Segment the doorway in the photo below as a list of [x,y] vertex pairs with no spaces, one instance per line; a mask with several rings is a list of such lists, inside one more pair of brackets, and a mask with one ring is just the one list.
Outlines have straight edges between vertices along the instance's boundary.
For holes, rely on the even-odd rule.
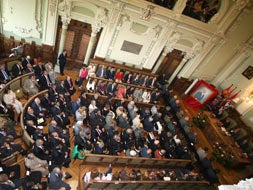
[[164,59],[160,66],[159,67],[156,73],[157,74],[165,73],[167,79],[171,76],[176,69],[180,63],[183,57],[182,52],[182,51],[174,49],[173,51],[168,54],[167,55]]
[[[86,52],[89,42],[92,30],[90,24],[71,19],[71,20],[66,33],[66,37],[65,41],[64,48],[67,52],[67,62],[66,67],[73,68],[78,68],[78,69],[82,66],[85,56]],[[56,55],[58,55],[60,40],[62,29],[62,23],[59,16],[58,22],[56,46],[55,51]]]

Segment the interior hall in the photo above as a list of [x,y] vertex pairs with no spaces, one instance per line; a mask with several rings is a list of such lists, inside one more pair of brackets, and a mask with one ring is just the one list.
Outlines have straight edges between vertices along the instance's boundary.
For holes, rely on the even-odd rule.
[[0,190],[20,189],[29,190],[40,189],[45,190],[68,189],[143,189],[181,189],[212,190],[253,189],[253,35],[253,0],[245,0],[95,0],[0,0],[0,166]]

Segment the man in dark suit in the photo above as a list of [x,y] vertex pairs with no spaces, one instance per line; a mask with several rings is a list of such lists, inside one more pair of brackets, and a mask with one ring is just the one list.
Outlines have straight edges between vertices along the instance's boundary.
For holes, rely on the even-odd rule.
[[150,88],[155,88],[156,86],[156,82],[157,78],[155,77],[152,78],[151,77],[148,81],[146,86]]
[[3,173],[1,173],[0,176],[0,189],[3,190],[9,190],[18,189],[18,187],[23,186],[24,188],[26,181],[24,178],[13,181],[10,180],[7,174]]
[[56,89],[56,84],[53,84],[49,89],[49,100],[54,103],[57,101],[58,97],[58,93]]
[[14,116],[14,111],[13,110],[6,107],[0,99],[0,114],[7,114],[12,121],[15,121]]
[[107,70],[105,66],[103,65],[99,67],[96,74],[97,77],[106,78]]
[[76,90],[74,86],[71,78],[69,77],[71,76],[66,76],[68,77],[64,80],[64,85],[66,90],[67,89],[70,95],[73,95],[76,91]]
[[54,103],[50,100],[49,95],[49,93],[45,93],[41,100],[41,103],[42,107],[43,107],[49,111],[50,113],[51,107],[52,107]]
[[39,62],[38,63],[34,68],[34,72],[37,80],[38,79],[39,79],[43,73],[45,69],[44,64],[45,63]]
[[46,125],[45,120],[46,122],[45,115],[48,115],[49,113],[49,111],[42,107],[41,102],[41,100],[37,97],[38,98],[34,98],[36,99],[32,102],[31,107],[34,111],[34,114],[37,118],[38,119],[42,118],[41,122],[42,120],[45,121],[38,124],[42,125]]
[[59,55],[58,60],[59,60],[60,72],[61,75],[64,75],[64,68],[66,64],[67,51],[66,50],[62,50],[64,51]]
[[39,83],[42,91],[43,90],[49,89],[49,88],[51,85],[51,81],[49,76],[48,75],[47,71],[45,69],[42,76],[41,74],[40,80],[39,78]]
[[49,148],[44,141],[45,140],[39,139],[37,139],[34,146],[33,147],[32,151],[36,157],[40,158],[42,160],[51,160],[50,152]]
[[27,68],[27,64],[32,64],[31,58],[28,54],[28,56],[26,56],[22,62],[23,69],[26,70]]
[[114,82],[112,83],[107,86],[106,93],[109,97],[110,94],[110,96],[114,96],[117,88],[117,84],[118,83]]
[[29,106],[25,115],[25,123],[27,123],[27,121],[32,120],[35,126],[39,125],[38,124],[37,118],[34,113],[34,110],[30,107]]
[[19,61],[17,63],[13,65],[12,70],[12,74],[14,78],[15,78],[22,75],[23,73],[23,68],[22,63],[23,62]]
[[145,86],[146,86],[148,81],[148,76],[143,75],[140,79],[140,84],[138,85]]
[[140,83],[140,74],[135,74],[137,75],[133,76],[131,83],[137,85],[141,84]]
[[5,66],[6,65],[2,64],[0,66],[0,82],[4,84],[8,83],[11,79],[11,77],[9,73],[5,68]]
[[151,94],[151,98],[150,102],[154,104],[158,104],[157,103],[160,97],[160,92],[158,91],[156,91]]
[[133,73],[128,73],[124,76],[123,81],[125,83],[131,83],[133,75],[131,74]]

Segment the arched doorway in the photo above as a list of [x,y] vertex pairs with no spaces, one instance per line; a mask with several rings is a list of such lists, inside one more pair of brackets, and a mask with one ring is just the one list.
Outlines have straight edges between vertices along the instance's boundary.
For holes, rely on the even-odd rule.
[[[88,45],[89,43],[92,30],[91,25],[87,23],[81,22],[77,20],[71,19],[70,24],[69,22],[68,28],[66,33],[66,37],[64,47],[67,51],[67,63],[66,67],[74,68],[78,68],[79,69],[83,63]],[[60,40],[62,29],[62,23],[60,18],[60,16],[58,20],[57,35],[55,49],[56,55],[55,53],[56,56],[59,48]],[[96,38],[99,39],[99,33]],[[93,55],[94,54],[94,50],[93,49],[92,54]]]
[[157,70],[156,74],[166,73],[165,74],[167,79],[171,76],[176,69],[180,63],[183,57],[182,52],[182,51],[174,49],[173,51],[168,54],[167,55],[164,59],[163,61]]

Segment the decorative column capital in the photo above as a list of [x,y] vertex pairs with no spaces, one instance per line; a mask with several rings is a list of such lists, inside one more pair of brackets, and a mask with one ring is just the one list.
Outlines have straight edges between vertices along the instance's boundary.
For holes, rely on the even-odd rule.
[[97,14],[96,15],[95,22],[92,26],[92,33],[95,33],[95,35],[100,31],[102,27],[106,27],[104,26],[106,25],[108,21],[107,12],[105,8],[100,7],[98,10]]
[[183,56],[182,62],[185,62],[183,63],[187,62],[187,61],[195,56],[196,55],[190,52],[184,52],[185,54],[184,58]]
[[65,29],[67,28],[69,23],[70,23],[71,19],[72,18],[68,17],[62,16],[61,18],[62,24],[62,28],[66,28]]
[[170,47],[172,46],[165,46],[165,48],[163,50],[162,55],[165,56],[169,53],[173,51],[174,48]]

